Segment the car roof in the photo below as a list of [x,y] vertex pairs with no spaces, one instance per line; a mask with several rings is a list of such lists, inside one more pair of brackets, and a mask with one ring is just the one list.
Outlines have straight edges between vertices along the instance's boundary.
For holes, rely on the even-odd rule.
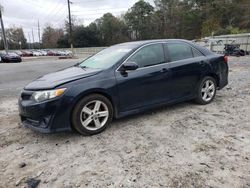
[[200,46],[193,42],[188,40],[182,39],[157,39],[153,40],[149,40],[135,41],[128,42],[122,43],[121,43],[113,46],[125,45],[129,46],[133,48],[137,48],[147,44],[161,42],[184,42],[189,44],[196,48],[198,48],[204,55],[208,55],[212,54],[212,52],[205,48]]
[[116,45],[130,45],[139,46],[152,43],[159,42],[184,42],[191,43],[190,41],[182,39],[156,39],[152,40],[147,40],[135,41],[127,42],[119,44]]

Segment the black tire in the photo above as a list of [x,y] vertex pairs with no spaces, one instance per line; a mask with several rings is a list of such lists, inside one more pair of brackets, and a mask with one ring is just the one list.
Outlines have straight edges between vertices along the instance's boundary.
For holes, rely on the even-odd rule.
[[[197,89],[197,99],[196,97],[195,102],[199,104],[204,105],[211,103],[213,101],[216,94],[217,87],[217,83],[215,79],[214,78],[210,76],[207,76],[203,78],[199,83]],[[207,81],[211,81],[214,85],[214,92],[212,97],[210,97],[212,98],[208,100],[204,100],[202,93],[203,93],[202,90],[202,89],[204,85]]]
[[[80,100],[76,105],[73,110],[72,117],[71,116],[72,124],[73,128],[79,133],[83,135],[92,135],[100,133],[106,129],[109,123],[110,124],[112,122],[113,116],[113,107],[109,99],[108,100],[105,96],[98,94],[92,94],[90,95],[89,95]],[[105,124],[100,128],[96,130],[90,130],[83,126],[83,125],[81,122],[82,115],[81,114],[82,110],[85,106],[86,105],[92,101],[97,101],[95,100],[100,101],[105,104],[108,110],[108,117]],[[93,120],[92,123],[94,123]]]
[[244,50],[240,50],[239,52],[241,56],[245,56],[246,54]]

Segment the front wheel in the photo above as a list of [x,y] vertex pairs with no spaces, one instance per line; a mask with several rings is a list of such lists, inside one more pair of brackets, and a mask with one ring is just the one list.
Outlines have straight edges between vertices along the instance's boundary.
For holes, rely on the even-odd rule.
[[196,102],[203,105],[208,104],[213,101],[214,98],[216,94],[216,81],[213,77],[207,76],[201,80],[198,87],[197,94]]
[[103,131],[112,120],[113,118],[113,108],[111,103],[107,98],[102,95],[97,94],[93,94],[83,98],[83,99],[78,102],[73,111],[72,116],[72,124],[75,129],[81,134],[86,135],[92,135],[97,134]]

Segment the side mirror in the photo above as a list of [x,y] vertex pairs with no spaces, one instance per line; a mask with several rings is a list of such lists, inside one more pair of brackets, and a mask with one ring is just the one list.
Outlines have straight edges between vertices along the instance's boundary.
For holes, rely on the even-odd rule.
[[133,70],[134,70],[138,69],[139,65],[138,67],[137,63],[130,61],[128,61],[124,63],[120,69],[121,71],[125,71],[130,70],[128,71]]

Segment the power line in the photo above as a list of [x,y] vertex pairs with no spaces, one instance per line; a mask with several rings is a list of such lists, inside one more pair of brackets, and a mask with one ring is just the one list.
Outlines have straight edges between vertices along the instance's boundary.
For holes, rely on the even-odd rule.
[[66,19],[67,18],[66,14],[64,18],[63,16],[66,12],[67,14],[67,9],[66,9],[62,12],[64,13],[59,15],[61,15],[59,19],[58,19],[53,22],[61,22],[61,21]]
[[61,9],[60,7],[57,11],[54,15],[54,16],[58,15],[59,12],[60,14],[61,10],[67,10],[65,6],[66,5],[61,4]]
[[107,0],[94,0],[90,1],[74,1],[74,3],[78,4],[89,3],[96,2],[105,1]]
[[[89,11],[89,9],[85,12],[93,12],[106,11],[110,11],[120,9],[124,9],[128,10],[128,8],[126,7],[117,7],[115,8],[111,8],[97,9],[90,9]],[[71,11],[74,12],[84,12],[82,11]]]
[[38,32],[39,44],[39,48],[40,46],[41,41],[40,34],[40,28],[39,19],[38,22]]
[[[47,15],[43,18],[42,19],[43,21],[47,20],[50,16],[54,16],[55,14],[54,15],[55,10],[60,10],[61,7],[65,5],[62,4],[58,2],[61,0],[58,1],[54,4],[56,5],[52,7],[52,10],[51,8]],[[61,4],[61,6],[58,5]]]
[[34,46],[34,38],[33,27],[32,29],[32,42],[33,40],[32,44],[32,48],[34,48],[33,44]]
[[31,48],[31,44],[30,33],[28,32],[29,45],[29,50]]
[[32,1],[24,0],[24,1],[30,5],[32,5],[36,7],[45,8],[43,7],[42,7],[38,4],[37,4]]
[[75,14],[75,16],[79,16],[83,15],[81,16],[88,15],[98,15],[108,13],[116,14],[114,13],[118,14],[116,13],[122,13],[125,11],[111,11],[113,12],[109,11],[111,12],[106,12],[92,13],[87,13]]

